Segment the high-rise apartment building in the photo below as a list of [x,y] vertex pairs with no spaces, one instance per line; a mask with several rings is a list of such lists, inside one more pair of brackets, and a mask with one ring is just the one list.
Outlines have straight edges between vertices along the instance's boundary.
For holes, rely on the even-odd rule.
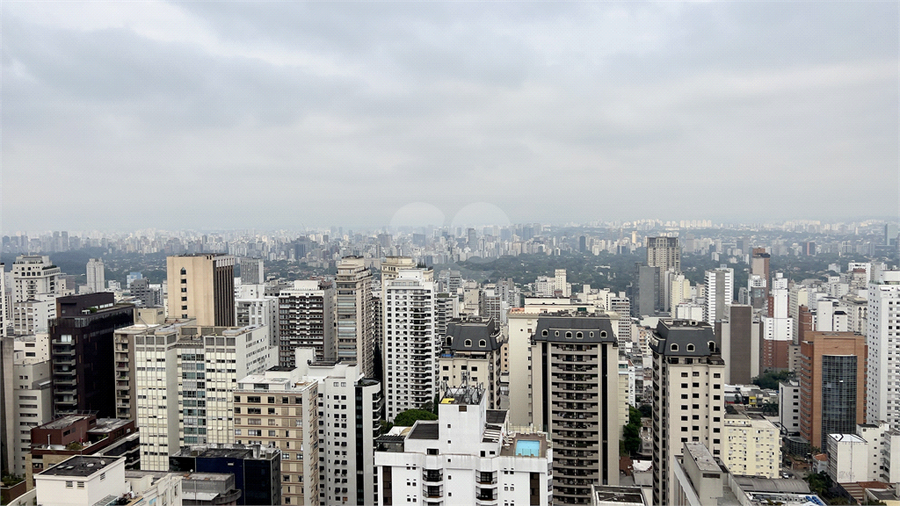
[[734,302],[734,273],[732,268],[722,265],[719,269],[711,270],[707,270],[705,274],[706,296],[706,305],[704,309],[704,321],[711,325],[725,317],[726,307]]
[[52,264],[48,256],[34,255],[22,255],[17,257],[12,267],[14,298],[14,302],[23,302],[34,299],[40,294],[62,295],[62,286],[60,276],[61,272],[60,268]]
[[306,348],[297,348],[297,374],[306,382],[314,381],[318,383],[319,408],[318,442],[319,504],[375,504],[379,500],[374,468],[374,441],[379,433],[384,403],[381,384],[377,381],[365,378],[358,365],[329,361],[313,361],[313,350]]
[[857,424],[865,421],[866,364],[867,356],[865,337],[848,332],[810,332],[800,344],[800,370],[798,376],[800,388],[800,435],[813,446],[822,449],[826,448],[828,434],[853,433]]
[[168,310],[169,318],[186,319],[196,319],[197,325],[230,327],[235,325],[234,269],[235,258],[229,255],[198,254],[194,255],[172,256],[167,258]]
[[680,320],[660,320],[650,339],[650,345],[653,355],[652,369],[653,445],[653,504],[674,504],[675,493],[674,457],[680,456],[685,442],[698,442],[710,449],[715,456],[721,456],[725,408],[724,392],[723,392],[725,364],[722,358],[720,340],[710,325],[704,322]]
[[168,470],[168,457],[183,445],[232,443],[234,439],[234,391],[238,380],[252,374],[260,374],[277,364],[277,349],[269,346],[268,330],[264,327],[230,328],[197,326],[191,321],[122,330],[118,335],[116,353],[117,372],[129,372],[128,367],[134,363],[134,372],[128,376],[129,385],[124,384],[125,378],[116,377],[119,402],[132,404],[141,435],[141,468],[148,470]]
[[332,282],[315,280],[294,281],[292,289],[281,289],[278,297],[279,317],[278,322],[280,339],[279,354],[279,364],[284,367],[294,368],[295,354],[294,350],[299,347],[315,348],[317,360],[335,360],[337,353],[335,335],[335,291]]
[[[770,254],[766,252],[766,248],[753,248],[750,263],[750,272],[751,274],[760,276],[765,281],[766,285],[763,293],[763,297],[768,297],[769,293],[769,284],[772,279],[770,275],[770,270],[769,266],[770,260]],[[754,303],[750,305],[757,307]]]
[[[618,485],[619,437],[623,422],[619,418],[620,401],[617,340],[610,318],[573,314],[539,315],[531,339],[530,360],[527,365],[531,367],[528,385],[530,389],[529,410],[532,414],[531,425],[537,430],[548,433],[553,444],[553,504],[590,504],[591,485]],[[526,362],[509,367],[525,367]]]
[[760,327],[758,321],[754,321],[752,306],[735,304],[726,306],[726,317],[713,327],[719,329],[717,333],[721,339],[721,353],[726,362],[724,381],[729,384],[750,384],[752,379],[760,374]]
[[129,304],[115,304],[113,293],[100,293],[57,298],[57,317],[50,327],[52,373],[53,377],[53,415],[68,414],[94,410],[99,417],[115,417],[114,362],[114,330],[132,325],[134,307]]
[[237,443],[281,449],[281,489],[282,505],[319,505],[319,461],[318,384],[314,381],[304,381],[297,370],[278,366],[259,374],[251,375],[239,380],[234,393],[234,436]]
[[452,320],[447,327],[439,363],[441,394],[448,388],[467,386],[475,386],[484,390],[488,409],[499,409],[500,399],[501,348],[505,341],[500,327],[494,319],[475,318]]
[[367,378],[374,376],[374,326],[372,320],[374,316],[371,293],[372,277],[371,270],[365,266],[365,260],[360,257],[344,257],[337,265],[337,274],[335,279],[336,291],[336,317],[337,359],[344,361],[358,363],[360,370]]
[[260,284],[265,283],[264,264],[264,260],[259,258],[242,257],[240,263],[240,277],[242,285],[249,284]]
[[874,283],[869,284],[866,341],[868,353],[867,364],[867,383],[866,406],[868,423],[876,424],[882,421],[888,422],[894,430],[900,430],[900,358],[897,351],[900,344],[900,290],[900,271],[883,271]]
[[681,272],[681,253],[677,237],[647,237],[647,265],[653,267],[659,267],[663,273],[673,268],[676,272]]
[[388,282],[384,288],[384,326],[385,342],[384,357],[386,404],[386,418],[389,422],[399,413],[408,409],[421,408],[428,402],[433,402],[438,392],[437,371],[441,342],[435,331],[435,299],[434,282],[426,279],[425,269],[399,271],[397,278]]
[[105,291],[105,268],[102,259],[96,258],[90,258],[86,266],[86,280],[89,293],[97,293]]

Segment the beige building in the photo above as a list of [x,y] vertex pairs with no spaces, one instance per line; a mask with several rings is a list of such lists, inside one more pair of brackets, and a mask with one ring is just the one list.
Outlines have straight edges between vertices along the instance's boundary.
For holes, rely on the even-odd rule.
[[318,385],[316,381],[306,381],[300,377],[298,368],[274,367],[261,374],[250,375],[238,381],[234,394],[234,437],[236,443],[249,445],[258,444],[264,447],[275,447],[281,449],[282,500],[285,505],[319,505],[318,396]]
[[374,346],[375,334],[373,300],[371,295],[372,277],[371,270],[366,267],[364,258],[352,256],[343,258],[337,265],[337,274],[335,279],[336,291],[336,321],[337,359],[358,364],[362,373],[367,377],[374,376]]
[[473,319],[452,320],[448,326],[442,349],[439,365],[440,394],[442,398],[447,388],[467,386],[479,387],[484,389],[488,409],[499,409],[500,395],[501,348],[504,340],[498,324],[494,319],[473,318]]
[[653,401],[653,504],[673,504],[675,500],[675,471],[672,463],[681,456],[685,442],[696,442],[709,448],[714,456],[721,457],[725,409],[723,386],[725,364],[720,352],[720,340],[708,323],[683,320],[660,320],[650,339],[650,347],[653,353],[652,370]]
[[198,254],[167,257],[168,317],[175,319],[196,319],[198,325],[207,326],[235,326],[234,272],[235,258],[229,255]]
[[778,478],[781,462],[780,434],[778,428],[771,422],[760,415],[726,415],[723,431],[721,459],[733,475],[758,476],[768,478]]

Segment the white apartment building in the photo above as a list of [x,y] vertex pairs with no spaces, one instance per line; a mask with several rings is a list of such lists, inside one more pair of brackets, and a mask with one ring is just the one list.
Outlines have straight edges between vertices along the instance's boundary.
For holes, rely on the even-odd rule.
[[894,430],[885,421],[878,424],[859,424],[856,428],[856,434],[830,434],[827,439],[828,465],[828,473],[835,482],[842,483],[865,481],[879,481],[887,483],[900,483],[900,431]]
[[14,469],[10,473],[25,477],[27,470],[26,456],[31,450],[31,428],[36,427],[52,419],[52,411],[51,368],[49,357],[39,358],[23,358],[15,360],[13,368],[13,403],[14,409],[12,414],[6,414],[11,418],[6,422],[12,424],[10,431],[14,442],[8,447],[13,454]]
[[79,506],[100,504],[103,499],[122,497],[130,491],[125,478],[125,458],[114,459],[109,457],[91,456],[74,456],[34,476],[38,504],[60,506]]
[[374,440],[380,431],[380,420],[384,402],[381,384],[377,381],[365,378],[359,365],[330,361],[315,361],[314,350],[307,348],[296,348],[297,375],[305,382],[316,382],[318,386],[318,433],[319,503],[328,505],[373,504],[377,502],[377,489],[374,477]]
[[86,266],[86,280],[89,293],[96,293],[105,291],[106,287],[105,278],[105,268],[102,259],[96,258],[90,258]]
[[17,302],[12,305],[12,320],[13,332],[17,335],[24,335],[48,332],[49,325],[48,323],[50,319],[57,318],[56,294],[38,294],[33,298],[27,301]]
[[888,422],[894,430],[900,430],[900,271],[883,271],[876,282],[869,285],[869,299],[867,313],[867,325],[866,342],[868,351],[867,368],[867,396],[866,414],[868,423],[876,424],[882,421]]
[[24,302],[32,299],[36,299],[38,294],[45,294],[62,295],[62,282],[59,278],[61,270],[50,262],[49,256],[33,255],[22,255],[17,257],[12,267],[12,272],[14,285],[13,290],[15,302]]
[[799,381],[795,380],[782,381],[779,385],[779,420],[785,431],[789,434],[799,433],[800,429],[800,390]]
[[386,418],[389,422],[399,413],[408,409],[420,408],[433,400],[438,393],[438,359],[442,342],[435,332],[435,301],[434,282],[426,280],[425,269],[401,270],[395,279],[388,281],[384,288],[384,358],[386,405]]
[[411,428],[396,428],[390,434],[379,438],[375,461],[379,491],[377,504],[419,504],[433,506],[441,504],[459,504],[487,506],[527,504],[545,506],[553,502],[551,463],[554,455],[545,433],[516,433],[509,430],[506,410],[487,410],[483,391],[473,388],[450,390],[439,404],[439,419],[435,421],[419,421]]
[[771,422],[760,415],[727,415],[724,421],[721,458],[732,475],[757,476],[768,478],[778,478],[781,465],[780,433],[778,428]]
[[266,326],[270,332],[270,342],[272,346],[279,346],[280,340],[278,297],[274,296],[265,296],[264,285],[240,285],[235,287],[235,326],[240,327],[255,325]]
[[706,271],[705,275],[706,297],[706,304],[703,321],[713,324],[725,317],[725,307],[733,303],[734,293],[734,273],[732,268],[728,268],[723,265],[718,269]]
[[[180,324],[166,324],[137,334],[121,333],[127,339],[133,339],[134,386],[130,393],[136,400],[136,420],[141,433],[141,469],[161,471],[168,470],[168,456],[186,445],[234,443],[234,402],[233,393],[237,380],[252,374],[259,374],[277,364],[277,350],[269,346],[268,328],[262,327],[229,328],[225,327],[202,327]],[[128,345],[116,348],[117,364],[130,362]]]

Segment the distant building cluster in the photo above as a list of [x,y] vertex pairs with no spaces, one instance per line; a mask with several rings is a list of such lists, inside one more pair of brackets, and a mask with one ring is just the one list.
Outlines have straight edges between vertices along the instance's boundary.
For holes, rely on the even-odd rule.
[[[556,235],[540,224],[365,234],[341,230],[299,236],[167,235],[116,237],[53,235],[3,237],[2,251],[16,256],[0,277],[2,467],[11,484],[7,504],[273,504],[318,505],[475,504],[480,506],[641,504],[707,505],[819,504],[838,495],[857,501],[896,501],[900,472],[900,271],[896,266],[898,234],[895,224],[828,225],[797,221],[764,231],[849,234],[857,239],[830,243],[827,237],[798,242],[735,228],[717,237],[710,222],[673,223],[649,220]],[[507,276],[481,277],[448,262],[539,253],[553,258],[640,252],[625,291],[584,283],[569,269],[556,265],[522,282]],[[164,281],[152,282],[141,272],[118,268],[124,279],[108,279],[108,265],[116,260],[93,251],[81,278],[52,263],[56,253],[90,247],[110,252],[167,253]],[[801,279],[780,260],[827,254],[855,256]],[[298,279],[266,271],[270,262],[324,266],[324,274]],[[836,486],[820,491],[799,478],[821,470]]]

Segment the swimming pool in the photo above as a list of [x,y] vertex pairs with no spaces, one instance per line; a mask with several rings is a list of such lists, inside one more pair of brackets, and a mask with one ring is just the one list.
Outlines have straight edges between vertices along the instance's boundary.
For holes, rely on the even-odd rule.
[[540,441],[536,440],[517,440],[515,450],[515,455],[520,456],[538,456],[540,452]]

